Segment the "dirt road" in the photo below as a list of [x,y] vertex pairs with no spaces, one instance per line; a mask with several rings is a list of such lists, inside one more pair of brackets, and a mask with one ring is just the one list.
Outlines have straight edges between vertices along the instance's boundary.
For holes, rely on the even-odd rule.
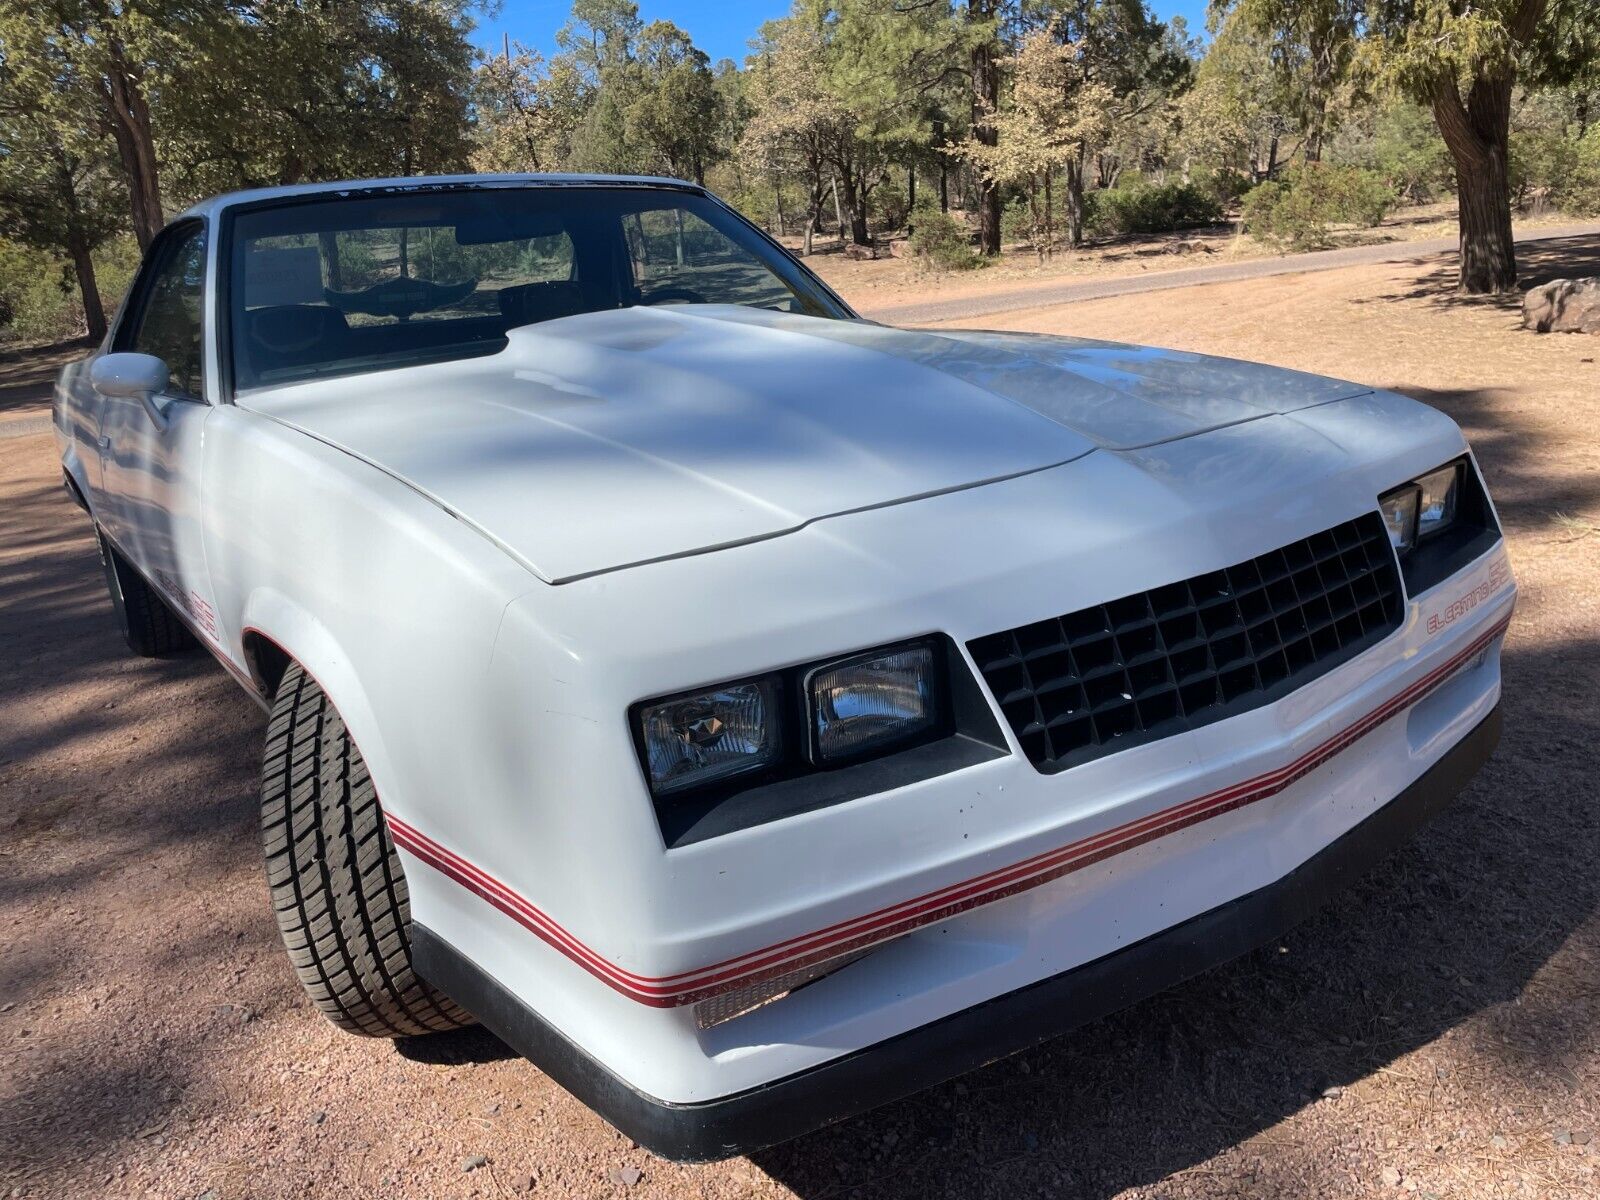
[[[904,303],[885,303],[875,297],[862,305],[862,315],[889,324],[926,324],[938,322],[967,322],[1026,309],[1167,290],[1288,275],[1300,275],[1346,267],[1403,262],[1425,262],[1457,247],[1454,236],[1357,246],[1305,253],[1078,281],[1038,282],[997,291]],[[1537,227],[1518,232],[1517,245],[1524,252],[1545,241],[1593,237],[1600,233],[1600,224],[1586,223]]]
[[86,525],[62,494],[48,436],[0,439],[0,1196],[208,1198],[304,1196],[853,1197],[1593,1197],[1600,1187],[1600,923],[1600,339],[1528,336],[1505,307],[1455,302],[1443,263],[1371,266],[1107,300],[1009,315],[1005,323],[1238,354],[1399,388],[1447,410],[1469,429],[1500,503],[1524,597],[1506,652],[1505,745],[1450,813],[1337,904],[1279,944],[1039,1050],[754,1158],[689,1169],[662,1163],[630,1145],[528,1065],[479,1032],[401,1044],[356,1040],[335,1032],[299,997],[270,919],[258,857],[254,788],[263,718],[206,658],[152,664],[126,658],[113,631]]

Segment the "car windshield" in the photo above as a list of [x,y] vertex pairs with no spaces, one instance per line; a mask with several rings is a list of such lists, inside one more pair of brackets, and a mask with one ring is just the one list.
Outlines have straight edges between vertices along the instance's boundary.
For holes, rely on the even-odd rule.
[[588,312],[642,305],[733,304],[827,317],[849,315],[809,273],[731,212],[701,194],[666,188],[548,186],[425,190],[276,203],[239,212],[231,222],[229,312],[233,377],[238,390],[494,353],[505,347],[507,330]]

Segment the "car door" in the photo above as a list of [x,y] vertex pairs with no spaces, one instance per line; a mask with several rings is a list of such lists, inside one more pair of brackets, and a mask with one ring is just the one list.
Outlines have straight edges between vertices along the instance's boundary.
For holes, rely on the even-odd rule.
[[174,225],[154,244],[110,345],[113,351],[150,354],[164,361],[169,371],[168,390],[154,399],[159,421],[136,399],[102,396],[99,438],[101,469],[99,514],[113,543],[203,635],[216,636],[201,534],[201,432],[212,410],[207,400],[206,355],[208,229],[202,221]]

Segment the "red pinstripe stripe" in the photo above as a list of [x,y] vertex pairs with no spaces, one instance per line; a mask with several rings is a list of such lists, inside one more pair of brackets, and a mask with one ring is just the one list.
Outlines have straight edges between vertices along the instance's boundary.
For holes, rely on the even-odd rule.
[[652,1007],[675,1007],[787,973],[1031,889],[1158,838],[1278,794],[1403,709],[1421,700],[1508,628],[1509,614],[1454,656],[1357,721],[1284,766],[1220,790],[990,872],[863,915],[697,969],[661,977],[641,976],[605,959],[509,887],[393,815],[385,814],[394,842],[437,871],[475,893],[617,991]]

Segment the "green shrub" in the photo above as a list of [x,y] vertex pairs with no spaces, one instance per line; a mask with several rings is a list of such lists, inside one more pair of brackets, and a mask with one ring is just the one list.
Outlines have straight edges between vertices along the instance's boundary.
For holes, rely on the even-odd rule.
[[912,232],[908,240],[912,253],[923,265],[936,271],[950,271],[974,268],[983,265],[982,259],[974,253],[969,232],[962,221],[932,205],[919,205],[911,217]]
[[1600,128],[1590,130],[1584,138],[1574,143],[1568,170],[1552,189],[1552,200],[1563,211],[1582,216],[1600,215]]
[[1454,193],[1454,164],[1429,110],[1413,103],[1401,102],[1388,105],[1363,116],[1359,114],[1340,127],[1329,147],[1328,162],[1367,169],[1381,177],[1399,197],[1422,204]]
[[1372,168],[1402,196],[1419,203],[1452,194],[1455,186],[1454,160],[1438,132],[1431,112],[1416,105],[1402,105],[1386,110],[1379,116],[1374,134]]
[[1194,172],[1190,182],[1224,209],[1237,202],[1253,188],[1254,182],[1248,174],[1227,168],[1220,168]]
[[1002,241],[1008,243],[1029,242],[1034,236],[1033,216],[1027,197],[1018,197],[1005,207],[1002,214]]
[[[84,315],[76,277],[68,261],[0,238],[0,342],[51,343],[83,335]],[[94,254],[99,290],[109,320],[139,263],[139,252],[132,236],[120,236]]]
[[1279,239],[1278,215],[1289,189],[1283,182],[1270,180],[1259,184],[1244,198],[1242,206],[1242,224],[1247,231],[1270,240]]
[[1513,130],[1509,138],[1509,179],[1511,194],[1516,202],[1525,202],[1530,192],[1546,188],[1552,193],[1562,191],[1570,180],[1576,165],[1576,143],[1563,135],[1558,128]]
[[1318,163],[1303,165],[1289,172],[1282,181],[1262,184],[1246,196],[1242,210],[1245,229],[1268,240],[1304,249],[1328,244],[1330,227],[1336,223],[1368,227],[1378,225],[1396,200],[1395,191],[1375,172],[1355,167]]
[[906,194],[902,188],[887,183],[874,189],[868,201],[868,217],[870,228],[876,231],[898,230],[905,227],[909,213]]
[[1194,183],[1171,183],[1163,185],[1137,184],[1091,193],[1094,198],[1092,209],[1086,204],[1085,222],[1087,227],[1100,234],[1144,234],[1165,232],[1213,224],[1223,220],[1223,207],[1215,197]]

